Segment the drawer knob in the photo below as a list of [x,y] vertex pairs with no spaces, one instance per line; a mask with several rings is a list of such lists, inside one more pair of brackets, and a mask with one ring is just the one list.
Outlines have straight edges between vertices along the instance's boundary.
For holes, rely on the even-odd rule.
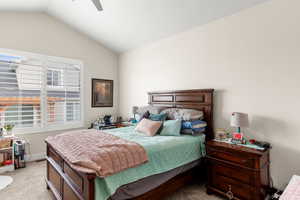
[[228,189],[229,188],[227,193],[226,194],[227,198],[230,200],[234,198],[234,196],[231,190],[231,185],[228,185]]

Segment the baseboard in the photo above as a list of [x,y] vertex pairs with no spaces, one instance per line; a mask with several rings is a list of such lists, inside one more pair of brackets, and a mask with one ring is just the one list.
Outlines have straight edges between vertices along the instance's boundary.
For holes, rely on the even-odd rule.
[[[25,155],[25,160],[26,162],[30,162],[42,160],[46,158],[46,153],[39,153],[41,154],[37,154]],[[14,165],[9,165],[11,166],[4,166],[0,167],[0,174],[2,174],[6,172],[14,171],[15,169],[14,170]]]
[[36,161],[41,160],[46,158],[46,153],[39,153],[41,154],[37,154],[25,155],[25,161],[28,162]]
[[14,165],[10,165],[8,166],[4,166],[0,167],[0,174],[2,174],[6,172],[9,172],[14,171]]

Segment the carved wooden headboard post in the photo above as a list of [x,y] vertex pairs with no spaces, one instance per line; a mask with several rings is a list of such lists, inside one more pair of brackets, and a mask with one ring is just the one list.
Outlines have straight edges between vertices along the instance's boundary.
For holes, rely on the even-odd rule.
[[160,106],[168,108],[179,108],[194,109],[203,111],[204,113],[205,120],[208,124],[206,134],[206,140],[210,140],[214,138],[213,123],[213,97],[214,89],[196,89],[194,90],[183,90],[167,91],[149,92],[148,94],[149,100],[149,104],[153,106]]

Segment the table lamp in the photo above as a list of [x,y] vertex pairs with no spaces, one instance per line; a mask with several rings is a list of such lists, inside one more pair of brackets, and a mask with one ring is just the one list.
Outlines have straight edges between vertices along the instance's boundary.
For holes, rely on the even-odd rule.
[[137,123],[136,117],[135,116],[138,112],[138,106],[133,106],[132,108],[132,112],[134,116],[134,120],[133,118],[132,123]]
[[241,133],[241,127],[245,127],[243,128],[249,127],[249,125],[248,114],[244,113],[234,112],[231,117],[231,125],[232,127],[236,127],[237,129],[236,133],[233,133],[233,139],[242,140],[243,136],[243,133]]

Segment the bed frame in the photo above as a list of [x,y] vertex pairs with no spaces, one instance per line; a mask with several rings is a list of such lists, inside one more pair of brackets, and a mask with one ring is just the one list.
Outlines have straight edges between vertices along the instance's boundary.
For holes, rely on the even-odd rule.
[[[47,175],[46,179],[47,187],[52,193],[57,200],[95,200],[94,179],[97,177],[93,174],[86,174],[79,172],[72,168],[68,164],[51,145],[47,144]],[[208,125],[206,136],[206,140],[214,139],[213,128],[213,89],[197,89],[195,90],[165,91],[155,92],[148,93],[149,99],[149,104],[155,106],[160,106],[168,108],[187,108],[201,110],[204,112],[205,120],[207,121]],[[199,171],[199,167],[204,167],[204,163],[200,166],[196,167],[171,179],[158,187],[134,199],[139,200],[154,199],[156,200],[161,199],[167,195],[171,194],[190,182],[198,180]]]

